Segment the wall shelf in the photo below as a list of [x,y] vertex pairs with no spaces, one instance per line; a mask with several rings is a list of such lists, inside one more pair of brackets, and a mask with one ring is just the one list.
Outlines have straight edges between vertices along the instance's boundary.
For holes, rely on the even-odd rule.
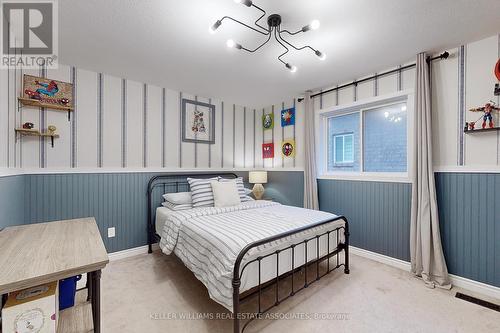
[[38,130],[34,129],[33,129],[16,128],[15,130],[16,134],[27,136],[47,137],[51,137],[51,146],[54,147],[54,140],[55,138],[59,138],[59,134],[52,134],[47,132],[43,133]]
[[70,112],[74,112],[74,107],[72,106],[67,106],[55,104],[41,102],[35,99],[26,98],[22,97],[18,97],[18,101],[21,105],[26,106],[31,106],[35,107],[48,109],[57,111],[68,112],[68,122],[70,119]]
[[72,111],[75,109],[71,106],[67,106],[55,104],[41,102],[35,99],[25,98],[19,97],[18,100],[21,104],[26,105],[50,109],[64,111]]
[[491,128],[486,128],[482,129],[482,128],[471,130],[464,130],[465,135],[466,134],[469,134],[483,132],[500,131],[500,127],[495,127]]

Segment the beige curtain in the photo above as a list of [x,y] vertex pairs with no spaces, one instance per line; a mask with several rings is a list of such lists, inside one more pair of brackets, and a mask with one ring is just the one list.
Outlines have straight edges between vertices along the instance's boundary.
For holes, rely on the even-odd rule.
[[310,209],[318,210],[319,208],[317,188],[317,180],[316,157],[315,147],[316,143],[315,138],[315,117],[313,107],[313,103],[310,92],[306,92],[304,100],[304,109],[305,119],[304,123],[305,129],[305,141],[304,145],[305,155],[304,189],[304,207]]
[[451,285],[446,264],[443,253],[440,234],[432,156],[431,113],[431,99],[429,65],[426,60],[426,54],[422,53],[417,56],[415,91],[415,133],[414,174],[413,179],[410,239],[411,269],[415,275],[422,278],[426,285],[433,288],[436,286],[449,289]]

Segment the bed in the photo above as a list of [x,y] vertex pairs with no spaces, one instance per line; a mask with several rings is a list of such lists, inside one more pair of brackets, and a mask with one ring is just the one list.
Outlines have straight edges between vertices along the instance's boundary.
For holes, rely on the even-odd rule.
[[[228,173],[211,174],[161,175],[152,177],[148,185],[148,238],[151,252],[151,244],[157,241],[163,253],[176,255],[207,288],[211,298],[232,312],[234,333],[240,332],[240,304],[253,296],[258,297],[258,307],[254,313],[259,315],[268,311],[272,308],[337,268],[344,267],[344,273],[349,274],[349,257],[348,252],[349,240],[348,223],[345,217],[323,212],[288,206],[268,201],[252,201],[229,207],[206,207],[175,211],[160,206],[162,193],[188,191],[186,177],[203,178],[218,176],[225,178],[236,178],[236,174]],[[264,308],[261,303],[262,292],[273,285],[276,291],[273,304]],[[280,290],[280,282],[291,276],[291,287],[284,297]],[[294,286],[294,275],[305,272],[303,283]],[[254,319],[259,316],[252,316],[241,326],[243,330]],[[312,274],[314,278],[307,278]]]

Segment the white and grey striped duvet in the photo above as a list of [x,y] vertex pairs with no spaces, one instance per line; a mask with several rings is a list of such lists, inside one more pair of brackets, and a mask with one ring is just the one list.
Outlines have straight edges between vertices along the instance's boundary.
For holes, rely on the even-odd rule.
[[[331,219],[336,216],[329,213],[282,205],[267,201],[253,201],[243,203],[239,206],[218,208],[206,207],[173,212],[165,223],[161,235],[160,247],[165,254],[175,253],[207,288],[211,298],[232,311],[232,288],[231,281],[236,257],[247,244],[294,229],[318,222]],[[249,252],[242,264],[256,257],[285,247],[290,244],[323,232],[327,228],[331,228],[333,224],[327,224],[290,237],[257,247]],[[257,266],[256,263],[249,265],[242,276],[240,293],[258,285]],[[271,256],[262,262],[262,283],[276,276],[276,256]],[[291,269],[290,249],[280,253],[279,275]],[[318,255],[315,240],[308,243],[308,261],[315,259]],[[296,247],[295,252],[295,267],[304,263],[304,248]],[[320,242],[320,255],[324,255],[327,250],[326,235]],[[337,241],[333,232],[330,245]],[[337,225],[343,225],[343,220],[332,222]]]

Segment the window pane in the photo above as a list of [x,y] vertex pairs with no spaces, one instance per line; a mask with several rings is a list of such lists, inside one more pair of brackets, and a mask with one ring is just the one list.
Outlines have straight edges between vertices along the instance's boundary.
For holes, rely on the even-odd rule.
[[360,171],[360,150],[359,145],[360,127],[360,114],[359,112],[350,114],[328,118],[328,146],[327,150],[328,158],[328,171],[347,171],[351,172],[356,171]]
[[344,161],[343,158],[343,138],[345,138],[341,135],[339,136],[335,136],[335,163],[341,163]]
[[353,162],[353,136],[352,134],[350,135],[346,135],[344,138],[344,161],[347,162]]
[[378,108],[364,112],[364,124],[363,139],[364,143],[363,152],[363,170],[369,172],[406,172],[407,168],[407,120],[406,103],[400,103]]

